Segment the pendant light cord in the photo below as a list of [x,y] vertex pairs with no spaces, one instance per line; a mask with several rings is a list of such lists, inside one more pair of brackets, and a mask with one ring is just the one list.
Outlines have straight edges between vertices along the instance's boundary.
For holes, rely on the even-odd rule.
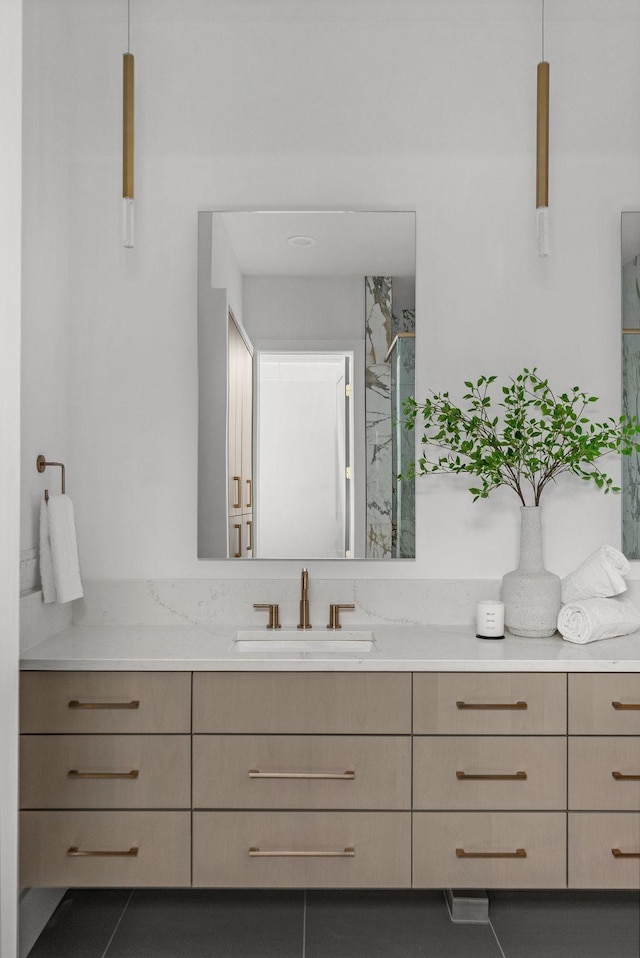
[[127,53],[130,53],[130,0],[127,0]]
[[545,58],[544,54],[545,34],[545,0],[542,0],[542,6],[541,29],[541,41],[542,61],[544,62]]

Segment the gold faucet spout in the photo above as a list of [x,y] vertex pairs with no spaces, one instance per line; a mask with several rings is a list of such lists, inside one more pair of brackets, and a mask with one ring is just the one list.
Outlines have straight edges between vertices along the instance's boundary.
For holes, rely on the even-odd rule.
[[299,622],[297,628],[300,629],[310,629],[311,625],[309,619],[308,579],[308,572],[306,568],[303,568],[301,578],[301,597],[299,605],[300,609]]

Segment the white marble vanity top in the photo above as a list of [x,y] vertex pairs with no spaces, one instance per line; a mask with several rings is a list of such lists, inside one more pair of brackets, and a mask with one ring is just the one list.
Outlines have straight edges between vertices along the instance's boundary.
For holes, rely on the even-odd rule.
[[[640,631],[630,636],[604,640],[581,646],[563,640],[559,635],[542,639],[508,636],[503,640],[477,639],[471,626],[373,626],[362,631],[374,635],[375,649],[364,655],[335,651],[335,642],[329,651],[237,651],[233,642],[237,632],[249,630],[233,626],[210,629],[192,626],[114,626],[78,625],[65,630],[22,652],[20,665],[23,670],[50,670],[249,671],[488,671],[619,672],[640,672]],[[339,637],[340,633],[314,629],[301,635],[316,638]],[[265,635],[265,630],[252,630],[256,637]],[[349,629],[351,637],[358,629]]]

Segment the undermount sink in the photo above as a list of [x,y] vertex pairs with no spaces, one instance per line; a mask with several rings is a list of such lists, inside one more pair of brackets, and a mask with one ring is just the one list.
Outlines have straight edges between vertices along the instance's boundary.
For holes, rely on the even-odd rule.
[[342,630],[326,634],[316,633],[312,635],[305,635],[303,631],[285,629],[271,632],[238,631],[234,640],[234,649],[238,652],[266,653],[271,652],[306,652],[347,654],[354,657],[370,653],[375,650],[375,640],[372,631],[354,631]]

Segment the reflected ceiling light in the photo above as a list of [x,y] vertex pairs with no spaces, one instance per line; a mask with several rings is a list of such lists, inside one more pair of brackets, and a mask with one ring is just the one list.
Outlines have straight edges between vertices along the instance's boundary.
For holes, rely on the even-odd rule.
[[312,237],[304,235],[295,235],[287,238],[287,243],[292,246],[301,248],[310,247],[316,245],[316,239]]
[[544,60],[544,28],[545,0],[542,0],[541,42],[542,52],[541,62],[537,64],[537,137],[536,160],[536,211],[537,233],[537,249],[539,257],[547,257],[549,253],[549,204],[548,197],[549,175],[549,63]]
[[134,243],[134,58],[130,51],[130,0],[127,0],[127,51],[123,56],[123,185],[122,218],[122,239],[124,247],[133,249]]

